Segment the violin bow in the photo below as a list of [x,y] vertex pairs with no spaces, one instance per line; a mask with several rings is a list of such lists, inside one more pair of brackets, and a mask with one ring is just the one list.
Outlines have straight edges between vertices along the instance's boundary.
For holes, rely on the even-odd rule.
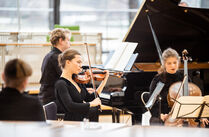
[[90,57],[89,55],[88,44],[86,43],[83,44],[87,47],[86,48],[88,58],[88,62],[89,66],[91,79],[93,87],[93,89],[95,90],[94,94],[96,99],[98,97],[96,91],[95,81],[93,77],[93,72],[92,71]]

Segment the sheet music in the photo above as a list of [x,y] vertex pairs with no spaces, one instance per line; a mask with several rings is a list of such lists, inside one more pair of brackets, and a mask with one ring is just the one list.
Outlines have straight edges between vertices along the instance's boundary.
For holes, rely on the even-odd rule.
[[201,117],[209,117],[209,95],[205,96],[204,96],[203,102],[204,100],[206,104],[203,110]]
[[201,109],[201,104],[203,103],[204,97],[200,96],[182,96],[176,100],[179,102],[176,103],[173,114],[172,113],[172,118],[174,118],[174,119],[179,117],[192,118],[198,117]]
[[104,68],[107,69],[120,71],[124,71],[125,68],[134,51],[138,44],[138,43],[123,42],[118,44],[120,44],[120,46],[117,46],[121,48],[117,49],[110,60]]

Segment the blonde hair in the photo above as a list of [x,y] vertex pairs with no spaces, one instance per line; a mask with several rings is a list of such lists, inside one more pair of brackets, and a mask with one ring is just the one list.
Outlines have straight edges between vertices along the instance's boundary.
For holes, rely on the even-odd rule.
[[20,59],[13,59],[9,61],[8,61],[5,66],[4,70],[4,74],[5,84],[8,85],[12,86],[12,87],[16,88],[22,84],[26,78],[32,75],[32,70],[31,66],[22,60]]
[[59,65],[61,68],[62,70],[65,66],[66,60],[71,60],[75,58],[75,55],[82,55],[76,50],[72,49],[68,49],[66,50],[58,56],[58,59]]
[[52,30],[50,34],[50,41],[53,46],[56,46],[60,38],[62,38],[64,41],[66,38],[66,34],[72,35],[71,34],[70,30],[61,28],[57,28],[53,30]]
[[176,57],[178,61],[179,64],[180,62],[180,57],[176,50],[175,50],[171,48],[168,48],[165,50],[164,51],[162,54],[162,63],[164,64],[161,64],[161,68],[158,70],[158,74],[159,73],[165,72],[165,63],[168,58],[172,57]]

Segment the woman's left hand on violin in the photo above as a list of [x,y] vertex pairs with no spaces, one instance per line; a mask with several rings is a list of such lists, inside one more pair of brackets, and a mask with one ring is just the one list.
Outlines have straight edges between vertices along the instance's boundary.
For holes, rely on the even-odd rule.
[[105,73],[106,71],[105,75],[105,79],[108,79],[109,75],[109,70],[104,70]]

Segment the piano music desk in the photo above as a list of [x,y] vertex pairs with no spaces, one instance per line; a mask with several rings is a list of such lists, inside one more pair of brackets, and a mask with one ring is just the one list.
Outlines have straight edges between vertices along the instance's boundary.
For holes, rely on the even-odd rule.
[[[152,72],[150,71],[154,72],[152,71],[158,71],[158,70],[160,67],[161,66],[160,63],[135,63],[135,64],[134,68],[136,66],[138,69],[149,72],[149,71]],[[209,63],[207,62],[203,63],[191,62],[193,63],[188,63],[188,69],[209,69]],[[181,63],[179,68],[182,69],[183,69],[184,65],[183,67],[184,64]]]

